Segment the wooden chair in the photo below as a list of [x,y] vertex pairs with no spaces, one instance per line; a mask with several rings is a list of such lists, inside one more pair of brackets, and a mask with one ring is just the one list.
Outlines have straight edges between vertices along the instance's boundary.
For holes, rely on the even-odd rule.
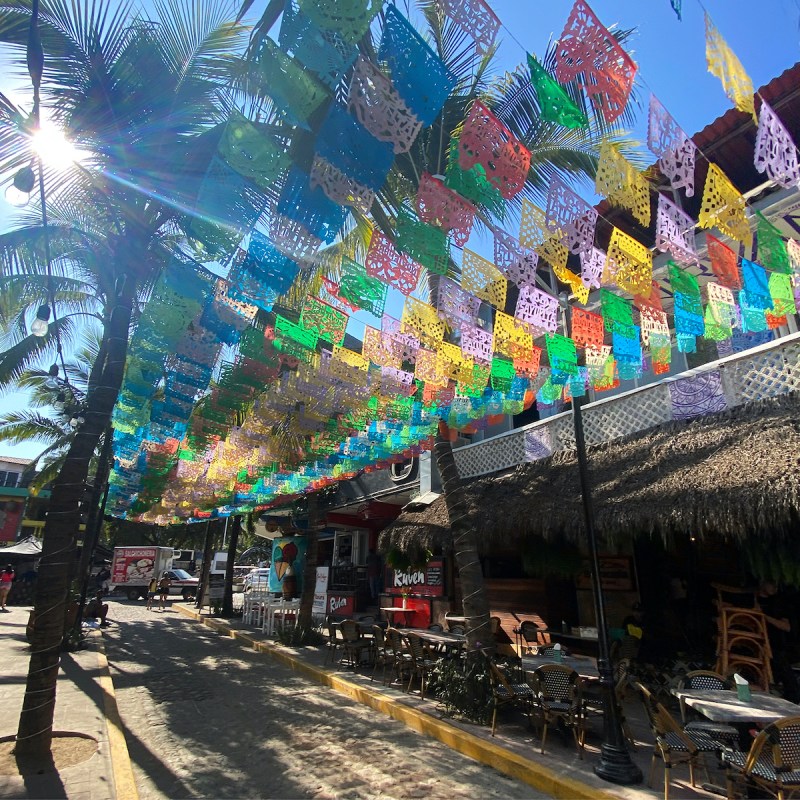
[[329,658],[332,665],[337,659],[337,654],[341,657],[341,652],[343,648],[343,640],[340,638],[337,625],[335,625],[329,618],[326,622],[326,626],[328,634],[328,639],[326,643],[326,649],[324,663],[328,663]]
[[639,682],[634,685],[639,692],[646,710],[651,730],[655,739],[648,784],[652,787],[657,757],[661,758],[664,766],[664,800],[669,800],[671,770],[673,766],[684,763],[688,763],[691,786],[696,786],[694,770],[697,763],[701,761],[703,753],[717,753],[723,749],[723,745],[702,731],[687,731],[682,728],[662,704],[658,702],[648,689]]
[[[583,739],[585,744],[585,735],[586,721],[591,717],[602,717],[604,713],[604,705],[599,680],[582,678],[579,685],[580,691],[583,717],[584,717],[582,729]],[[623,711],[623,699],[629,684],[629,671],[630,663],[628,659],[621,659],[614,664],[614,677],[615,697],[617,704],[623,733],[632,749],[636,751],[636,741],[631,730]]]
[[727,768],[727,778],[728,798],[734,798],[736,785],[741,779],[750,784],[755,786],[757,790],[766,792],[780,800],[791,797],[800,792],[800,716],[783,718],[769,725],[755,738],[748,753],[733,751],[724,751],[722,757],[723,762]]
[[381,626],[376,624],[372,626],[373,646],[373,670],[370,680],[374,680],[375,673],[379,665],[383,668],[382,678],[382,683],[386,683],[386,667],[394,663],[394,654],[388,651],[384,631]]
[[[701,718],[693,718],[690,711],[688,711],[685,701],[682,697],[680,704],[681,717],[685,731],[699,730],[735,749],[739,749],[739,731],[733,726],[722,723],[717,723]],[[680,680],[678,684],[678,690],[704,689],[709,690],[727,690],[732,688],[732,682],[718,673],[708,670],[695,670],[686,673]]]
[[423,641],[418,634],[412,633],[407,633],[405,637],[411,657],[411,662],[409,672],[409,681],[407,691],[410,692],[412,684],[415,678],[420,678],[420,695],[423,700],[425,696],[426,680],[436,665],[436,661]]
[[577,672],[564,665],[554,663],[541,666],[533,672],[534,708],[542,724],[541,745],[541,753],[544,753],[548,727],[555,722],[559,722],[572,731],[579,758],[583,759],[585,733],[583,727],[584,721],[580,691],[580,678]]
[[407,650],[404,645],[402,636],[398,630],[390,626],[385,633],[385,647],[393,669],[393,673],[400,682],[404,685],[405,679],[408,675],[411,669],[411,655]]
[[345,659],[354,670],[358,668],[362,662],[362,657],[365,652],[371,653],[372,649],[372,641],[366,639],[362,636],[360,626],[353,619],[343,620],[340,626],[343,642],[343,656],[340,662],[341,664]]
[[490,663],[490,674],[493,704],[492,717],[492,728],[491,735],[495,736],[497,711],[501,708],[508,706],[521,706],[524,710],[530,723],[532,706],[534,699],[534,692],[530,685],[524,682],[520,683],[510,681],[498,666]]

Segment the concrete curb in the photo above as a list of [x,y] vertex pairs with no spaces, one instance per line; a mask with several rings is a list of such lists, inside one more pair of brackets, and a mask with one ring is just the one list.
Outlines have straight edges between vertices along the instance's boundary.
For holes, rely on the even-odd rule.
[[616,796],[564,775],[450,724],[397,701],[379,692],[354,684],[338,674],[302,661],[278,644],[256,639],[247,633],[232,628],[223,621],[201,615],[198,611],[175,603],[172,607],[188,617],[202,623],[216,632],[236,639],[310,679],[405,724],[412,729],[438,740],[456,751],[552,796],[564,800],[616,800]]
[[140,800],[125,737],[123,724],[119,712],[113,683],[102,637],[97,637],[95,641],[96,653],[99,670],[98,682],[102,692],[109,748],[109,754],[112,766],[116,800]]

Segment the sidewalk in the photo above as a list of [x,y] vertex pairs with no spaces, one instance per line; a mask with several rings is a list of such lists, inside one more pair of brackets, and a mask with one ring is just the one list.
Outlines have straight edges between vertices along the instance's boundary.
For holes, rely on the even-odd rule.
[[[99,631],[89,633],[90,648],[63,654],[57,685],[54,731],[83,734],[97,740],[97,752],[82,762],[40,774],[0,774],[0,798],[68,798],[72,800],[137,800],[123,735],[116,710],[116,704]],[[24,695],[30,649],[24,633],[30,611],[28,607],[11,606],[8,613],[0,616],[0,662],[2,666],[0,686],[0,706],[3,710],[0,726],[0,738],[15,736]]]

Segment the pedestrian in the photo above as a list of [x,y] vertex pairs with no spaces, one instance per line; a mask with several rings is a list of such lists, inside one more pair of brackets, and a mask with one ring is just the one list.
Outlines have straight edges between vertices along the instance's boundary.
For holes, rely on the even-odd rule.
[[166,601],[169,594],[170,584],[170,580],[166,573],[164,573],[158,585],[158,589],[160,597],[160,606],[162,610],[166,608]]
[[152,610],[153,602],[158,592],[158,582],[154,574],[154,576],[151,579],[148,586],[147,597],[147,601],[146,610]]
[[7,598],[11,589],[15,576],[15,572],[12,565],[9,563],[0,575],[0,609],[3,612],[9,613],[9,611],[6,607]]
[[99,590],[105,595],[110,594],[110,586],[111,572],[107,564],[104,564],[101,568],[96,577],[96,584]]
[[102,602],[103,594],[102,590],[98,590],[94,598],[86,605],[84,613],[84,618],[95,620],[100,617],[101,627],[107,627],[109,624],[107,620],[107,616],[109,608],[108,604]]

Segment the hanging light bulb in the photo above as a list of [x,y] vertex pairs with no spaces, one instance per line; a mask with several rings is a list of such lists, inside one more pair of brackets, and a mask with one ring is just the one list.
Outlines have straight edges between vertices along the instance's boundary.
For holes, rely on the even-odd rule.
[[6,190],[5,194],[5,198],[7,202],[16,207],[23,207],[27,205],[29,201],[35,185],[35,174],[32,167],[30,165],[20,168],[15,175],[11,183]]
[[47,334],[49,327],[48,323],[51,315],[51,310],[48,304],[44,304],[37,309],[36,317],[31,326],[31,334],[38,337],[42,337]]
[[60,392],[57,396],[53,404],[54,411],[60,412],[64,410],[66,403],[66,398],[64,393]]
[[44,385],[47,388],[53,390],[57,389],[59,386],[58,378],[59,372],[59,366],[55,363],[50,366],[48,373],[49,376]]

